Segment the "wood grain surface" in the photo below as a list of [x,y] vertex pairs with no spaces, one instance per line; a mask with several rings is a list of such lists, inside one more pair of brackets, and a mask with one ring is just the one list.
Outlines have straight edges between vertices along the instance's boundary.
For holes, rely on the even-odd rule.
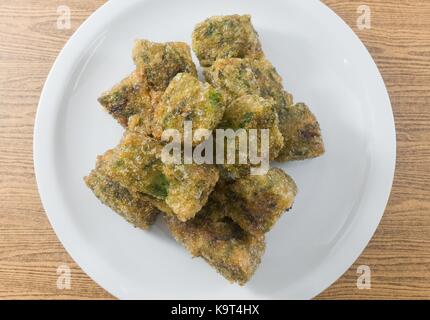
[[[380,69],[389,91],[395,115],[398,145],[396,174],[390,201],[379,228],[368,246],[356,263],[335,283],[317,298],[322,299],[430,299],[430,0],[371,0],[363,1],[325,0],[328,5],[349,24],[366,45]],[[32,150],[33,125],[40,93],[47,75],[59,51],[77,27],[105,1],[99,0],[1,0],[0,5],[0,237],[0,299],[62,299],[66,298],[93,299],[114,298],[97,285],[79,268],[62,247],[50,225],[40,202],[33,169]],[[71,10],[72,23],[70,30],[60,30],[56,28],[57,7],[66,4]],[[57,268],[64,263],[71,268],[72,278],[71,289],[57,290]],[[361,290],[357,288],[357,268],[361,265],[369,265],[372,273],[371,290]],[[371,10],[371,30],[360,30],[357,26],[357,8],[365,3]]]

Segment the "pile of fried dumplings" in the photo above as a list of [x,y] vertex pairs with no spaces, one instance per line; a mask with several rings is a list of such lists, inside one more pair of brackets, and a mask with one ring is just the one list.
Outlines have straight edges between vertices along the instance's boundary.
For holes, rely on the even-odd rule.
[[195,26],[192,36],[192,48],[202,68],[205,81],[199,80],[189,45],[182,42],[157,43],[146,40],[136,40],[132,54],[136,68],[131,74],[97,99],[102,106],[125,130],[122,139],[116,147],[97,157],[95,168],[83,180],[99,200],[137,227],[148,230],[158,216],[162,217],[172,236],[188,250],[192,256],[202,258],[228,280],[243,285],[250,280],[261,261],[265,248],[265,236],[284,213],[291,208],[297,193],[297,185],[282,169],[272,168],[264,175],[250,175],[251,164],[167,164],[162,161],[161,154],[165,142],[161,139],[164,129],[176,129],[182,133],[185,121],[192,120],[193,129],[269,129],[270,160],[281,162],[310,159],[320,156],[325,152],[319,124],[305,103],[294,103],[293,96],[284,89],[281,77],[271,63],[265,58],[258,35],[252,24],[250,15],[212,16]]

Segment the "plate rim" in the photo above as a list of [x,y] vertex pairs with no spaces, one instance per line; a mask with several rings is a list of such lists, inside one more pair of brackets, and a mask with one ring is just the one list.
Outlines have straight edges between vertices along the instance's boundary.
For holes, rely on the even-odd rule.
[[[127,299],[135,297],[117,288],[114,281],[106,281],[106,276],[113,271],[106,266],[107,270],[101,271],[93,264],[88,262],[90,255],[79,244],[85,245],[81,239],[72,236],[73,230],[67,228],[67,221],[61,221],[62,217],[54,213],[61,206],[61,199],[48,196],[51,190],[56,186],[57,182],[54,176],[45,174],[46,168],[52,168],[55,164],[53,153],[54,148],[47,141],[54,138],[50,134],[55,128],[55,122],[46,110],[55,109],[52,96],[55,88],[61,87],[59,79],[67,79],[71,75],[66,71],[73,70],[72,65],[79,60],[80,52],[73,51],[75,47],[85,48],[98,33],[99,28],[113,18],[137,3],[141,4],[150,0],[142,0],[120,1],[111,0],[102,5],[87,18],[77,29],[69,39],[58,55],[48,75],[42,90],[36,113],[33,135],[33,158],[36,181],[43,208],[54,231],[64,248],[81,269],[99,285],[115,297]],[[385,152],[389,153],[390,163],[384,163],[384,181],[380,181],[383,194],[373,207],[377,207],[367,228],[351,224],[356,229],[344,234],[352,248],[340,255],[348,256],[332,271],[327,264],[328,257],[321,263],[322,273],[331,280],[316,280],[306,276],[305,281],[311,287],[297,291],[297,299],[310,299],[321,293],[336,281],[357,259],[367,246],[380,223],[390,196],[395,174],[397,143],[394,116],[387,88],[376,64],[364,44],[354,32],[336,13],[323,3],[318,1],[309,1],[306,6],[320,6],[319,9],[328,10],[329,14],[346,28],[364,49],[371,66],[374,70],[380,94],[385,106],[386,129],[384,133]],[[362,235],[358,236],[357,229],[361,230]],[[155,299],[147,295],[145,299]],[[336,252],[334,256],[339,256],[340,252]],[[68,57],[71,62],[67,65]],[[49,100],[46,92],[50,93]],[[63,96],[57,92],[56,96]]]

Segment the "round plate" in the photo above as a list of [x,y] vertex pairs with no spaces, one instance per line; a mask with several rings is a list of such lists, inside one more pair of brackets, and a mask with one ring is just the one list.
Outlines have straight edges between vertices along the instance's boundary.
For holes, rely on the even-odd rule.
[[[319,1],[201,0],[161,1],[111,0],[94,13],[70,39],[57,59],[48,77],[38,107],[34,135],[34,158],[37,181],[42,201],[52,226],[66,249],[83,270],[110,293],[119,298],[188,299],[305,299],[313,297],[329,286],[351,266],[370,240],[382,216],[390,193],[395,167],[395,128],[389,97],[378,69],[364,46],[348,26],[334,13]],[[293,210],[283,216],[267,237],[267,249],[262,262],[251,281],[243,287],[229,283],[200,259],[194,259],[173,240],[160,221],[148,232],[135,228],[99,202],[85,185],[82,178],[93,168],[96,156],[117,144],[124,130],[98,105],[97,97],[132,71],[131,50],[135,39],[144,38],[159,42],[180,40],[190,43],[194,25],[210,16],[233,13],[250,14],[261,39],[265,53],[284,79],[286,89],[294,94],[296,101],[304,101],[310,106],[320,122],[327,151],[323,157],[313,160],[280,165],[297,181],[299,192]]]

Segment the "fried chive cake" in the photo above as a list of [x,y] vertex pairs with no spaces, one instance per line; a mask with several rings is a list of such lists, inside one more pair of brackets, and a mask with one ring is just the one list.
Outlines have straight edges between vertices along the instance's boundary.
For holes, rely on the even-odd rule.
[[198,24],[195,28],[192,35],[192,46],[195,53],[203,67],[211,66],[217,59],[226,58],[238,58],[251,57],[258,58],[263,56],[258,35],[251,23],[251,15],[230,15],[228,16],[213,16]]
[[159,141],[134,131],[125,133],[120,143],[113,151],[110,163],[106,168],[107,175],[113,180],[132,191],[142,193],[150,197],[153,204],[162,211],[175,215],[179,220],[184,221],[191,219],[205,204],[219,177],[217,167],[210,165],[182,164],[164,164],[161,159],[161,153],[163,146]]
[[187,73],[179,73],[172,80],[161,98],[160,102],[155,111],[154,115],[153,136],[160,139],[164,130],[169,129],[175,129],[182,134],[184,133],[184,121],[192,121],[192,130],[203,129],[211,131],[217,127],[223,116],[225,107],[223,99],[221,94],[209,84],[200,82],[195,76]]
[[286,105],[282,79],[273,66],[269,61],[263,58],[257,60],[249,58],[230,58],[228,59],[219,59],[210,67],[204,69],[204,74],[207,81],[214,87],[220,90],[225,96],[227,104],[244,95],[257,95],[266,98],[272,98],[276,103],[276,109]]
[[264,236],[254,236],[241,229],[239,225],[234,222],[230,218],[223,215],[220,208],[214,203],[208,203],[200,213],[192,220],[185,222],[181,222],[173,216],[165,215],[165,220],[169,230],[175,239],[182,244],[195,257],[201,257],[219,272],[223,276],[230,281],[244,285],[251,278],[261,261],[265,248]]
[[[231,129],[236,131],[239,129],[245,129],[248,137],[248,143],[247,152],[251,151],[251,132],[252,130],[257,139],[253,140],[256,142],[258,156],[262,156],[262,151],[263,141],[267,146],[267,160],[273,160],[278,156],[284,145],[284,139],[279,129],[279,121],[275,101],[271,98],[266,99],[256,95],[243,95],[232,102],[227,108],[219,127],[225,129]],[[234,180],[250,174],[250,169],[252,165],[247,153],[243,155],[247,160],[245,164],[239,163],[240,144],[239,146],[238,138],[235,145],[236,161],[234,164],[228,164],[226,160],[224,165],[220,165],[221,174],[225,178]],[[268,140],[262,140],[262,130],[267,130]]]
[[141,82],[145,84],[148,89],[152,91],[159,91],[164,92],[172,79],[179,73],[189,73],[196,76],[197,74],[196,67],[192,60],[190,47],[185,42],[174,42],[158,43],[145,40],[137,40],[134,46],[132,55],[136,68],[137,73],[140,78]]
[[217,185],[215,190],[211,195],[211,201],[218,203],[218,207],[223,208],[223,214],[229,217],[244,230],[255,235],[260,235],[269,231],[284,213],[292,207],[297,193],[297,187],[293,179],[282,170],[277,168],[271,168],[266,175],[250,175],[232,182],[228,182],[221,180]]
[[319,124],[316,118],[307,106],[306,104],[298,103],[297,104],[291,105],[281,108],[279,113],[280,121],[279,129],[284,137],[284,146],[276,160],[282,162],[297,160],[302,160],[314,158],[321,156],[325,151],[324,145]]
[[90,172],[88,176],[84,178],[86,184],[100,201],[122,216],[130,223],[137,227],[144,229],[148,229],[154,222],[159,212],[143,194],[139,193],[133,192],[124,187],[107,176],[105,172],[106,166],[109,165],[109,161],[112,154],[112,150],[108,150],[104,155],[97,158],[96,168]]
[[148,89],[140,80],[135,71],[131,75],[124,79],[110,90],[102,94],[98,99],[99,102],[110,115],[118,121],[125,129],[128,125],[128,120],[130,116],[140,113],[147,115],[151,114],[152,108],[151,96]]

